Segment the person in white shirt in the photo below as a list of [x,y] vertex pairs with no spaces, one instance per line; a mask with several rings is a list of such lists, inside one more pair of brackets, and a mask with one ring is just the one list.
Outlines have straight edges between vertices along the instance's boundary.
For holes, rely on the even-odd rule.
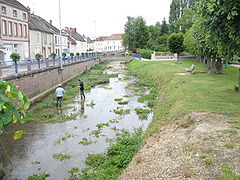
[[61,108],[62,98],[65,92],[65,90],[63,89],[61,84],[59,84],[58,87],[55,92],[57,99],[57,100],[56,106],[58,107],[59,105]]

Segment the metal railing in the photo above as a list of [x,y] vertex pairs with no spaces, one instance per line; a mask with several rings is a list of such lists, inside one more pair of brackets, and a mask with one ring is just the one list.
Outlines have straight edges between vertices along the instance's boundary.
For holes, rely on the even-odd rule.
[[[47,68],[50,67],[60,67],[60,57],[54,57],[56,58],[50,57],[52,58],[41,58],[40,60],[34,59],[28,59],[20,60],[15,63],[14,61],[0,61],[0,77],[4,77],[16,74],[30,71],[34,70]],[[83,55],[75,56],[71,57],[71,56],[66,57],[62,57],[62,64],[65,65],[71,64],[75,62],[85,61],[88,60],[96,58],[100,57],[99,56],[98,54],[90,54],[88,55]]]

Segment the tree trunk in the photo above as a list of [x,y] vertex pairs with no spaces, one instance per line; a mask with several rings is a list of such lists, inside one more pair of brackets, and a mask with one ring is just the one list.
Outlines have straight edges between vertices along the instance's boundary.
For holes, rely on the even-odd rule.
[[240,67],[239,70],[239,82],[238,91],[240,94]]
[[201,63],[204,64],[204,56],[201,56],[200,59]]
[[209,73],[212,72],[213,66],[212,65],[212,61],[211,63],[212,60],[210,56],[207,56],[207,69]]
[[222,59],[221,58],[217,58],[216,67],[216,74],[222,74]]
[[177,53],[177,63],[181,62],[180,61],[179,57],[179,53]]

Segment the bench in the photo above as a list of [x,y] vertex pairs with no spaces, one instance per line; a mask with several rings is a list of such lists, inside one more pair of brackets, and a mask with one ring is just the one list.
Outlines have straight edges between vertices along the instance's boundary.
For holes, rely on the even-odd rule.
[[191,67],[192,68],[186,68],[185,70],[188,72],[194,73],[195,69],[195,65],[193,63]]

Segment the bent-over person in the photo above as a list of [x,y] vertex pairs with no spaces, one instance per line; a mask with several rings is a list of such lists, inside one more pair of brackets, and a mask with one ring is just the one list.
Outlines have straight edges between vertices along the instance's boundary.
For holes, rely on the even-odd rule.
[[59,84],[58,87],[55,92],[57,98],[56,107],[60,106],[61,108],[62,102],[62,98],[65,92],[65,90],[63,89],[61,84]]

